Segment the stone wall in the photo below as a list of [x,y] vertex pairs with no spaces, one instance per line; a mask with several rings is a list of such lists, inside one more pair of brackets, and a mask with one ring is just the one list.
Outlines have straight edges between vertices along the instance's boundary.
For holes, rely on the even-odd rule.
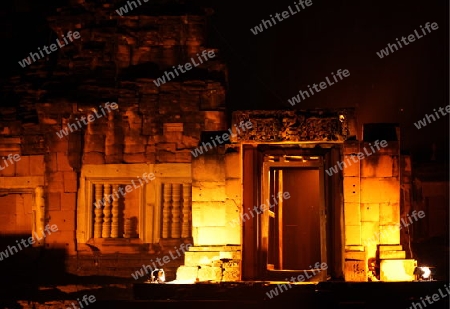
[[240,280],[241,246],[241,230],[242,226],[239,222],[242,202],[241,165],[238,146],[227,145],[218,147],[193,160],[192,167],[193,174],[192,217],[193,238],[195,246],[190,248],[186,253],[184,265],[177,270],[177,280],[193,282],[197,280],[204,281],[233,281]]
[[[406,260],[406,254],[400,242],[400,230],[399,226],[400,220],[400,158],[399,141],[387,141],[387,147],[373,148],[374,142],[354,142],[344,143],[343,160],[347,164],[343,169],[344,187],[345,241],[346,247],[345,260],[345,275],[347,281],[365,281],[369,280],[398,281],[409,281],[414,279],[412,272],[415,264],[415,260]],[[356,157],[358,153],[364,153],[365,157],[355,163],[351,158]]]
[[[203,131],[225,130],[227,126],[225,116],[225,101],[227,70],[218,50],[207,47],[206,32],[207,12],[166,1],[155,1],[120,17],[115,10],[126,3],[100,4],[75,0],[70,6],[58,8],[57,16],[50,16],[47,21],[52,31],[49,39],[36,49],[59,39],[69,31],[80,33],[80,38],[61,48],[47,57],[39,59],[2,84],[1,91],[5,105],[0,112],[0,147],[4,155],[17,154],[23,159],[16,166],[0,171],[0,187],[1,191],[14,189],[13,180],[3,181],[4,176],[21,182],[23,177],[42,177],[36,183],[43,188],[44,211],[38,222],[56,224],[59,230],[46,238],[46,248],[58,248],[73,256],[82,253],[93,255],[83,274],[112,274],[111,265],[119,269],[122,264],[101,259],[91,248],[79,244],[76,227],[80,196],[83,166],[120,166],[119,170],[135,170],[133,177],[142,176],[143,171],[132,167],[160,165],[154,171],[162,171],[158,181],[180,184],[194,182],[191,177],[192,149],[198,146]],[[215,51],[215,56],[197,67],[158,87],[153,81],[175,66],[183,65],[200,52],[207,49]],[[114,254],[118,252],[151,255],[134,259],[140,261],[169,253],[171,243],[151,247],[134,243],[126,247],[103,248],[99,253]],[[155,199],[147,202],[145,207],[162,208],[162,198],[158,187],[153,187]],[[108,104],[117,103],[118,108],[102,114]],[[87,123],[80,122],[83,117],[94,117],[94,121]],[[214,181],[221,183],[225,192],[225,176]],[[168,14],[175,6],[179,6],[179,14]],[[67,266],[75,271],[84,267],[81,262],[75,267]],[[203,185],[204,180],[199,177],[194,183]],[[91,222],[87,216],[77,223]],[[229,240],[239,241],[237,232]],[[160,235],[152,235],[148,239],[157,240]],[[196,242],[211,242],[197,237]],[[76,124],[75,129],[60,132]],[[224,196],[218,196],[223,203],[227,203]],[[99,267],[103,260],[106,270]],[[107,172],[106,178],[115,174]],[[217,203],[218,211],[224,210]],[[200,228],[208,230],[200,224]]]

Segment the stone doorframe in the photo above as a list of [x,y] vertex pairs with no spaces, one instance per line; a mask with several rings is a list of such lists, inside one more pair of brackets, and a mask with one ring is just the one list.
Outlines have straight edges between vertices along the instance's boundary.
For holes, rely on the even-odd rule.
[[[32,194],[33,200],[32,207],[33,218],[31,235],[35,235],[35,234],[42,235],[46,223],[45,218],[45,210],[44,187],[44,177],[40,176],[28,176],[26,177],[0,177],[0,192],[15,194],[27,193]],[[41,240],[37,240],[33,243],[33,247],[42,247],[45,243],[45,236]]]

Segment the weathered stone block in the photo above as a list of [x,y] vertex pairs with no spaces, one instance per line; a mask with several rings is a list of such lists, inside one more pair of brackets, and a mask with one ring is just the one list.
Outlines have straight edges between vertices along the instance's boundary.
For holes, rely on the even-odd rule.
[[151,153],[155,153],[156,151],[156,146],[154,145],[147,145],[146,148],[145,154],[146,152],[146,154]]
[[227,245],[213,245],[211,246],[190,246],[188,251],[197,251],[224,252],[239,251],[241,250],[241,246]]
[[190,151],[188,150],[177,150],[175,153],[175,162],[178,163],[191,163],[192,159],[192,155]]
[[198,275],[199,281],[215,281],[220,282],[222,279],[222,269],[219,267],[203,266],[202,265],[198,271]]
[[346,177],[359,177],[360,171],[360,161],[356,155],[345,155],[343,161],[345,165],[343,169],[343,175]]
[[345,155],[349,155],[360,152],[360,148],[359,146],[360,142],[358,141],[346,141],[343,145],[343,152]]
[[47,171],[50,172],[56,172],[58,171],[57,158],[57,153],[47,153],[45,157],[45,166],[47,167]]
[[345,259],[358,260],[365,260],[366,258],[366,252],[362,251],[346,251],[345,254]]
[[117,154],[115,155],[105,155],[105,164],[119,164],[123,162],[123,155],[121,154]]
[[380,217],[379,204],[377,203],[361,203],[360,205],[361,213],[361,221],[370,222],[378,222]]
[[222,274],[222,280],[223,282],[238,281],[240,280],[240,268],[238,267],[225,267]]
[[196,227],[197,233],[196,238],[194,238],[194,243],[197,245],[222,245],[231,244],[233,239],[229,236],[228,231],[228,227],[224,226],[225,227],[215,227],[208,226],[204,227]]
[[151,164],[155,164],[156,162],[156,154],[154,153],[148,153],[145,155],[146,161],[146,163]]
[[[49,136],[53,137],[52,138],[49,142],[50,148],[51,146],[52,151],[57,152],[67,152],[70,138],[70,134],[76,134],[79,132],[75,133],[71,133],[69,130],[69,135],[64,137],[60,139],[55,133],[54,137],[53,134]],[[67,127],[65,126],[64,126],[63,129]]]
[[400,260],[382,260],[380,263],[380,280],[383,281],[393,282],[406,281],[414,281],[415,277],[414,274],[414,270],[417,265],[417,261],[412,259],[404,259]]
[[361,225],[346,225],[345,228],[345,244],[348,245],[361,245]]
[[344,273],[345,281],[348,282],[366,282],[367,280],[367,268],[365,259],[360,261],[345,261],[344,266]]
[[130,154],[124,153],[123,156],[123,161],[126,163],[145,163],[147,160],[145,154],[146,153],[138,153]]
[[179,266],[176,273],[176,280],[185,281],[190,281],[195,282],[198,277],[198,270],[199,270],[198,266]]
[[75,247],[75,243],[74,232],[69,230],[67,231],[58,230],[57,232],[52,233],[45,238],[46,248],[49,249],[65,249],[67,254],[72,255],[76,254]]
[[241,193],[242,189],[241,180],[239,179],[227,179],[225,183],[225,195],[227,199],[240,200],[241,200]]
[[376,240],[379,239],[379,233],[380,235],[379,228],[379,223],[377,222],[362,222],[361,225],[361,238],[363,242],[366,240],[373,240],[376,246]]
[[382,155],[376,154],[369,156],[362,160],[361,169],[361,177],[395,177],[394,171],[394,167],[398,165],[398,156]]
[[344,197],[344,202],[349,203],[347,202],[354,203],[359,203],[360,201],[360,181],[359,177],[344,177],[343,185]]
[[147,117],[144,117],[143,122],[142,134],[145,135],[157,135],[161,133],[162,132],[162,128],[159,125],[159,123],[155,123],[154,120]]
[[393,225],[381,225],[380,228],[380,244],[399,244],[400,242],[400,232],[398,223]]
[[16,168],[15,164],[10,164],[10,163],[8,160],[7,163],[8,165],[1,160],[0,161],[0,167],[4,168],[1,170],[0,171],[0,177],[12,177],[16,175]]
[[380,251],[379,253],[379,257],[381,260],[388,259],[404,259],[406,258],[406,254],[405,251]]
[[57,225],[59,231],[72,231],[72,233],[75,229],[75,211],[68,210],[62,211],[63,210],[59,211],[49,211],[48,213],[49,219],[49,223],[50,225],[55,224]]
[[171,143],[177,143],[182,141],[183,131],[183,123],[164,123],[163,126],[163,131],[164,137],[166,142]]
[[225,259],[240,260],[242,259],[241,252],[242,251],[220,251],[220,259]]
[[394,178],[361,178],[361,203],[399,203],[400,197],[400,184],[398,179]]
[[61,196],[61,210],[71,210],[71,211],[76,209],[76,193],[62,193]]
[[36,156],[31,156],[29,157],[30,171],[30,175],[35,176],[43,176],[45,172],[44,156],[43,155],[40,155]]
[[360,245],[346,245],[345,247],[345,251],[364,251],[364,246]]
[[226,199],[225,190],[225,182],[196,182],[192,187],[192,202],[223,201]]
[[[184,146],[182,147],[185,148],[193,149],[197,147],[198,147],[199,141],[200,139],[195,137],[184,135],[182,137],[181,143],[177,143],[177,148],[182,148],[180,145],[180,144]],[[197,132],[192,132],[193,136],[200,136],[200,134],[195,133]],[[187,134],[186,132],[185,134]]]
[[226,178],[235,178],[240,179],[241,175],[241,169],[240,154],[237,152],[230,152],[225,154],[225,159],[224,157],[225,163],[225,174]]
[[77,174],[74,172],[64,172],[63,176],[64,180],[64,192],[69,193],[77,192],[78,188],[78,183]]
[[49,192],[47,196],[48,196],[48,210],[61,210],[61,193],[57,192]]
[[[16,176],[30,176],[30,157],[28,156],[21,156],[19,161],[18,161],[14,163]],[[4,167],[3,163],[3,161],[1,166]]]
[[129,144],[125,143],[124,148],[124,154],[132,154],[141,153],[145,153],[145,144],[143,140],[142,143],[138,144],[134,143],[134,141],[133,140],[133,144],[127,143]]
[[209,181],[218,182],[225,182],[225,174],[223,160],[223,156],[215,154],[212,155],[208,154],[200,156],[192,160],[192,166],[193,182],[205,182]]
[[221,202],[192,202],[192,225],[196,227],[215,226],[226,226],[226,217],[225,213],[226,213],[225,207],[226,207],[225,203]]
[[378,249],[380,252],[385,251],[401,251],[403,250],[402,245],[380,245],[378,248]]
[[85,137],[84,153],[95,152],[104,152],[105,150],[105,137],[104,135],[96,134],[86,134]]
[[83,164],[104,164],[105,162],[104,153],[92,152],[90,153],[85,153],[82,160],[83,162]]
[[345,225],[360,225],[361,221],[361,213],[360,204],[358,203],[350,203],[346,202],[344,208]]
[[113,144],[115,145],[109,145],[105,146],[105,155],[115,155],[122,154],[123,152],[123,145],[117,144]]
[[59,193],[64,192],[64,183],[62,179],[61,180],[53,181],[48,181],[47,188],[48,192],[57,192]]
[[62,172],[69,171],[73,171],[73,170],[69,163],[69,157],[63,152],[57,152],[56,154],[56,158],[58,166],[58,171],[64,171]]
[[47,178],[49,182],[59,182],[63,183],[64,179],[64,172],[55,172],[53,173],[49,173]]
[[226,125],[227,124],[226,117],[225,113],[222,111],[206,111],[204,112],[205,122],[205,130],[210,131],[214,131],[227,130]]
[[156,159],[157,163],[177,163],[176,156],[177,155],[173,152],[162,151],[158,151],[156,154]]
[[380,215],[379,222],[380,220],[380,225],[390,225],[395,224],[400,222],[400,208],[398,203],[380,203]]
[[217,252],[196,251],[187,251],[189,252],[185,252],[185,266],[193,266],[208,265],[212,263],[215,261],[220,260],[220,253],[216,251]]

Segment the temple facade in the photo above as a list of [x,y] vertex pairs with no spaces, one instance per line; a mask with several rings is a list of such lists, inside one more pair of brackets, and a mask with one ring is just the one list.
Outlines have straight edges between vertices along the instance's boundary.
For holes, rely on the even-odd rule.
[[[236,111],[226,110],[227,68],[218,50],[207,46],[207,12],[196,11],[175,15],[166,13],[163,5],[152,7],[152,13],[117,14],[111,6],[80,2],[60,9],[58,16],[48,18],[52,41],[76,30],[81,36],[47,59],[37,60],[5,83],[2,90],[5,107],[0,110],[0,154],[4,159],[0,173],[0,204],[3,208],[2,250],[9,252],[9,261],[21,254],[34,261],[37,253],[58,252],[63,256],[63,271],[70,274],[116,276],[145,280],[151,269],[164,268],[167,281],[192,282],[205,281],[286,280],[286,276],[304,276],[306,281],[323,281],[331,279],[351,281],[413,281],[416,262],[405,249],[404,230],[427,215],[411,205],[411,158],[400,154],[400,128],[394,124],[358,124],[354,109],[319,110]],[[173,68],[193,60],[198,64],[172,78]],[[18,249],[16,240],[31,238],[34,243]],[[215,57],[198,61],[204,51],[213,51]]]

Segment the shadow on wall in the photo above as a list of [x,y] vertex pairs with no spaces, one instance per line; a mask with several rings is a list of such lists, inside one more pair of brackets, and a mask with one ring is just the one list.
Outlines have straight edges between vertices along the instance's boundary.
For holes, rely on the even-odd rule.
[[10,284],[26,282],[30,284],[44,282],[48,280],[52,281],[65,273],[65,262],[66,251],[64,248],[52,249],[41,247],[34,247],[30,244],[31,240],[31,234],[9,234],[7,235],[0,235],[0,276],[3,282],[9,282]]

